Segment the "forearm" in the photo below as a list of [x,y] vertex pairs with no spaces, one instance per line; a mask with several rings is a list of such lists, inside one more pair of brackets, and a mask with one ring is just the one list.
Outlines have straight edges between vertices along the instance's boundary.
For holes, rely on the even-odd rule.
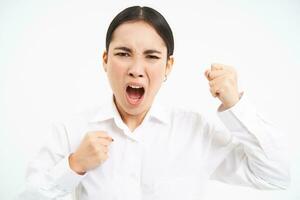
[[[286,141],[284,136],[268,122],[260,117],[260,116],[252,106],[247,102],[247,98],[243,100],[229,110],[219,113],[221,119],[225,125],[230,131],[237,145],[237,149],[232,151],[232,158],[228,159],[235,159],[235,161],[230,161],[241,167],[235,167],[236,174],[246,181],[250,182],[254,187],[262,189],[284,189],[288,187],[290,180],[288,155]],[[224,161],[223,165],[228,167],[230,162]],[[240,160],[235,158],[240,156]]]
[[17,199],[28,200],[52,199],[56,199],[59,197],[63,197],[68,195],[72,193],[76,187],[80,182],[84,176],[79,175],[72,170],[69,166],[68,158],[64,158],[53,167],[48,170],[42,170],[41,166],[37,166],[36,161],[28,167],[25,187],[19,195]]

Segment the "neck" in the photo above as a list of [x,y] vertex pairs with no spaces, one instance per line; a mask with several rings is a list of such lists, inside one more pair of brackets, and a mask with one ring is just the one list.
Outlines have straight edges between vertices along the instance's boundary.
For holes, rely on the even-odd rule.
[[141,124],[146,115],[147,111],[144,112],[136,115],[129,114],[122,109],[121,106],[120,107],[114,98],[114,102],[118,111],[119,112],[121,117],[123,121],[127,126],[130,130],[132,132]]
[[121,114],[121,117],[125,124],[127,125],[131,132],[133,132],[142,122],[145,116],[144,114],[142,115],[137,116],[131,115],[129,115],[125,113],[126,114]]

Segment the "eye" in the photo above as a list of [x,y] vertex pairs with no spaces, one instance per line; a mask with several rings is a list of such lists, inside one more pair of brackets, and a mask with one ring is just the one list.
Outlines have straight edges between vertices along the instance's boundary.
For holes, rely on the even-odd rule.
[[129,53],[123,52],[117,52],[119,53],[115,53],[114,55],[124,57],[129,57],[130,56]]
[[161,59],[157,56],[153,55],[148,55],[145,57],[152,59]]

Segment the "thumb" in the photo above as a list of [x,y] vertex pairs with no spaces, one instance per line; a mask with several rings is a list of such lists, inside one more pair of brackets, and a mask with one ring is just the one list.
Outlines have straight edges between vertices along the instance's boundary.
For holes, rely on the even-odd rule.
[[207,69],[204,74],[207,79],[209,80],[209,74],[211,70],[209,69]]

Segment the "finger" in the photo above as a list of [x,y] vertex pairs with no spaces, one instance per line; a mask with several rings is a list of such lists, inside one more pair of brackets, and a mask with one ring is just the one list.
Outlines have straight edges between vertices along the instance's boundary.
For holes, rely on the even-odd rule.
[[236,71],[234,67],[232,66],[222,64],[216,63],[212,64],[211,67],[212,71],[222,70],[232,73],[236,73]]
[[108,157],[108,153],[100,152],[100,155],[99,155],[102,162],[106,160]]
[[97,142],[99,145],[108,146],[112,143],[112,140],[111,140],[107,138],[97,138]]
[[214,70],[223,70],[225,67],[225,65],[217,63],[213,63],[211,64],[211,68],[212,72]]
[[109,148],[106,146],[99,144],[97,146],[97,144],[93,146],[93,152],[91,153],[95,153],[99,155],[106,154],[109,152]]
[[214,98],[215,97],[219,97],[223,90],[222,88],[216,87],[212,87],[211,86],[210,91]]
[[222,85],[222,81],[223,83],[226,78],[226,74],[225,74],[223,75],[222,75],[214,79],[209,81],[209,85],[210,87],[214,87],[218,85]]
[[108,153],[109,149],[108,146],[100,145],[99,147],[101,152]]
[[88,133],[96,137],[103,137],[104,138],[109,136],[106,132],[102,131],[91,131]]
[[210,88],[210,93],[211,93],[213,97],[217,97],[219,95],[218,91],[214,88]]
[[108,154],[107,153],[103,154],[103,158],[102,156],[104,162],[105,161],[108,159]]
[[215,91],[211,88],[210,87],[210,92],[213,97],[216,97],[216,95]]
[[101,131],[91,131],[93,132],[89,132],[92,136],[100,138],[105,138],[109,139],[113,141],[113,138],[106,133],[107,132]]
[[214,71],[210,71],[210,73],[208,75],[208,80],[210,80],[210,81],[218,78],[227,74],[228,72],[224,70],[212,70]]
[[204,74],[207,79],[209,79],[209,74],[211,70],[210,69],[206,69]]

